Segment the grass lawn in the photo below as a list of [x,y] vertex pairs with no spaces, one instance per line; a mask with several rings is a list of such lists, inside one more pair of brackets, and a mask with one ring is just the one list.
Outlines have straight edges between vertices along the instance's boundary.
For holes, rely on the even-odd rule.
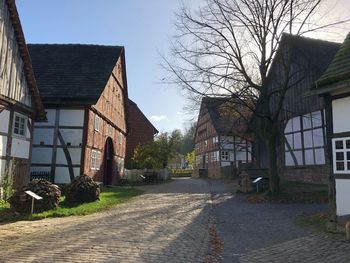
[[72,205],[65,202],[65,198],[62,197],[58,208],[47,211],[40,213],[35,213],[32,215],[20,215],[14,212],[10,209],[9,204],[4,202],[0,202],[0,222],[6,222],[22,220],[33,220],[51,217],[64,217],[78,215],[85,215],[90,214],[104,210],[112,207],[116,205],[127,201],[133,197],[139,195],[144,192],[140,190],[132,187],[124,186],[126,187],[122,187],[104,188],[100,195],[100,200],[98,201],[76,205]]
[[328,190],[327,185],[307,183],[296,182],[286,181],[281,181],[281,193],[277,196],[271,196],[268,192],[260,193],[254,193],[248,194],[247,201],[255,203],[263,202],[284,203],[326,203],[328,200]]
[[326,213],[320,213],[316,214],[307,216],[301,216],[296,219],[296,223],[300,226],[305,227],[310,227],[317,231],[318,232],[326,232],[327,230],[328,214]]

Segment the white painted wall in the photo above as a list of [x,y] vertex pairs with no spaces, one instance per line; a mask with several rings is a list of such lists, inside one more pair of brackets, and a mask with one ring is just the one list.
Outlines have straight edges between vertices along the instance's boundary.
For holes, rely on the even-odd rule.
[[1,177],[4,172],[6,163],[6,160],[0,160],[0,179],[1,181]]
[[337,214],[338,216],[349,215],[350,213],[350,179],[336,179],[336,198],[337,210]]
[[[60,184],[65,184],[70,183],[70,179],[68,167],[56,167],[55,174],[55,183]],[[73,168],[74,172],[74,176],[76,177],[80,175],[80,168]]]
[[39,145],[41,143],[39,142],[44,142],[45,145],[53,145],[54,131],[54,129],[52,128],[36,128],[34,129],[33,138],[33,144]]
[[[31,130],[29,129],[30,127],[29,128],[27,124],[26,133],[26,137],[27,139],[31,139]],[[28,123],[29,121],[30,126],[34,123],[32,121],[29,117],[28,119]]]
[[349,119],[350,107],[350,97],[346,97],[346,98],[337,99],[332,101],[333,126],[334,132],[335,133],[346,132],[350,131],[350,123]]
[[62,126],[83,126],[84,122],[84,110],[69,110],[61,109],[60,112],[60,118],[59,125]]
[[46,113],[47,121],[43,122],[35,122],[35,126],[54,126],[55,122],[55,120],[56,110],[54,109],[46,109],[45,111]]
[[0,156],[6,156],[6,152],[7,142],[8,138],[7,140],[7,136],[1,136],[0,134]]
[[[72,147],[73,146],[81,146],[83,138],[83,130],[81,129],[60,129],[60,131],[64,140],[66,144],[70,143]],[[61,145],[60,141],[58,139],[58,145]]]
[[47,148],[39,147],[41,148],[33,147],[32,152],[32,156],[31,163],[37,164],[46,164],[51,165],[52,161],[52,150],[51,148]]
[[[79,148],[69,148],[68,150],[70,154],[72,161],[73,165],[80,165],[81,159],[81,149]],[[57,150],[57,154],[56,163],[58,164],[62,164],[67,165],[67,161],[62,148],[58,148]]]
[[3,110],[0,114],[0,132],[7,133],[8,133],[9,124],[9,120],[10,112],[7,110]]
[[11,152],[11,156],[14,157],[20,158],[29,159],[30,143],[30,141],[27,141],[27,140],[14,137],[12,139]]

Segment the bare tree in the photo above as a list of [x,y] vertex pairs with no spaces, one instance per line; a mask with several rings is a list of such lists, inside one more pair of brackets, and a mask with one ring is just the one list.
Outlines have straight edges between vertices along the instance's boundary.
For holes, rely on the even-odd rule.
[[[283,55],[284,75],[281,79],[280,87],[272,91],[266,88],[268,74],[284,32],[296,35],[300,35],[343,23],[346,21],[324,24],[314,23],[315,16],[322,0],[207,0],[205,5],[194,12],[183,6],[177,14],[176,31],[172,48],[172,56],[168,58],[164,57],[164,66],[170,73],[169,78],[165,78],[164,82],[178,85],[188,92],[192,97],[199,96],[229,96],[233,98],[234,108],[241,117],[251,116],[259,120],[259,126],[255,131],[266,143],[269,153],[270,185],[270,192],[276,195],[279,191],[279,180],[277,166],[277,152],[276,147],[279,130],[278,123],[286,92],[297,83],[290,73],[290,69],[292,54],[287,52]],[[273,99],[276,106],[272,113],[270,105]],[[244,114],[240,112],[243,108]],[[238,103],[242,107],[237,107]],[[249,110],[250,114],[245,113]]]

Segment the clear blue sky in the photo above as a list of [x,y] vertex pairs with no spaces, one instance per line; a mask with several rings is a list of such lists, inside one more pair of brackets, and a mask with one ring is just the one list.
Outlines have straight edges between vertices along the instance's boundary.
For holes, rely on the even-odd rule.
[[135,101],[144,113],[160,131],[168,131],[178,128],[183,128],[183,123],[187,121],[190,117],[183,114],[184,99],[178,90],[158,84],[164,73],[159,65],[161,61],[158,51],[165,54],[168,50],[170,37],[173,33],[174,12],[180,5],[180,0],[73,0],[17,0],[17,6],[27,43],[82,43],[110,45],[124,45],[126,50],[127,75],[128,79],[129,97]]

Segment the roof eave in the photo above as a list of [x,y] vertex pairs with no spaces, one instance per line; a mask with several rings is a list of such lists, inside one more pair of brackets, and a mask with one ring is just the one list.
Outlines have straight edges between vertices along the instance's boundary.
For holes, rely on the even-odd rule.
[[30,57],[26,44],[22,27],[20,21],[16,5],[14,0],[6,0],[6,4],[7,4],[15,34],[16,38],[19,48],[20,54],[24,64],[24,69],[29,89],[32,93],[34,104],[35,113],[34,114],[36,120],[45,120],[46,117],[42,101],[41,100],[39,91],[37,85]]

